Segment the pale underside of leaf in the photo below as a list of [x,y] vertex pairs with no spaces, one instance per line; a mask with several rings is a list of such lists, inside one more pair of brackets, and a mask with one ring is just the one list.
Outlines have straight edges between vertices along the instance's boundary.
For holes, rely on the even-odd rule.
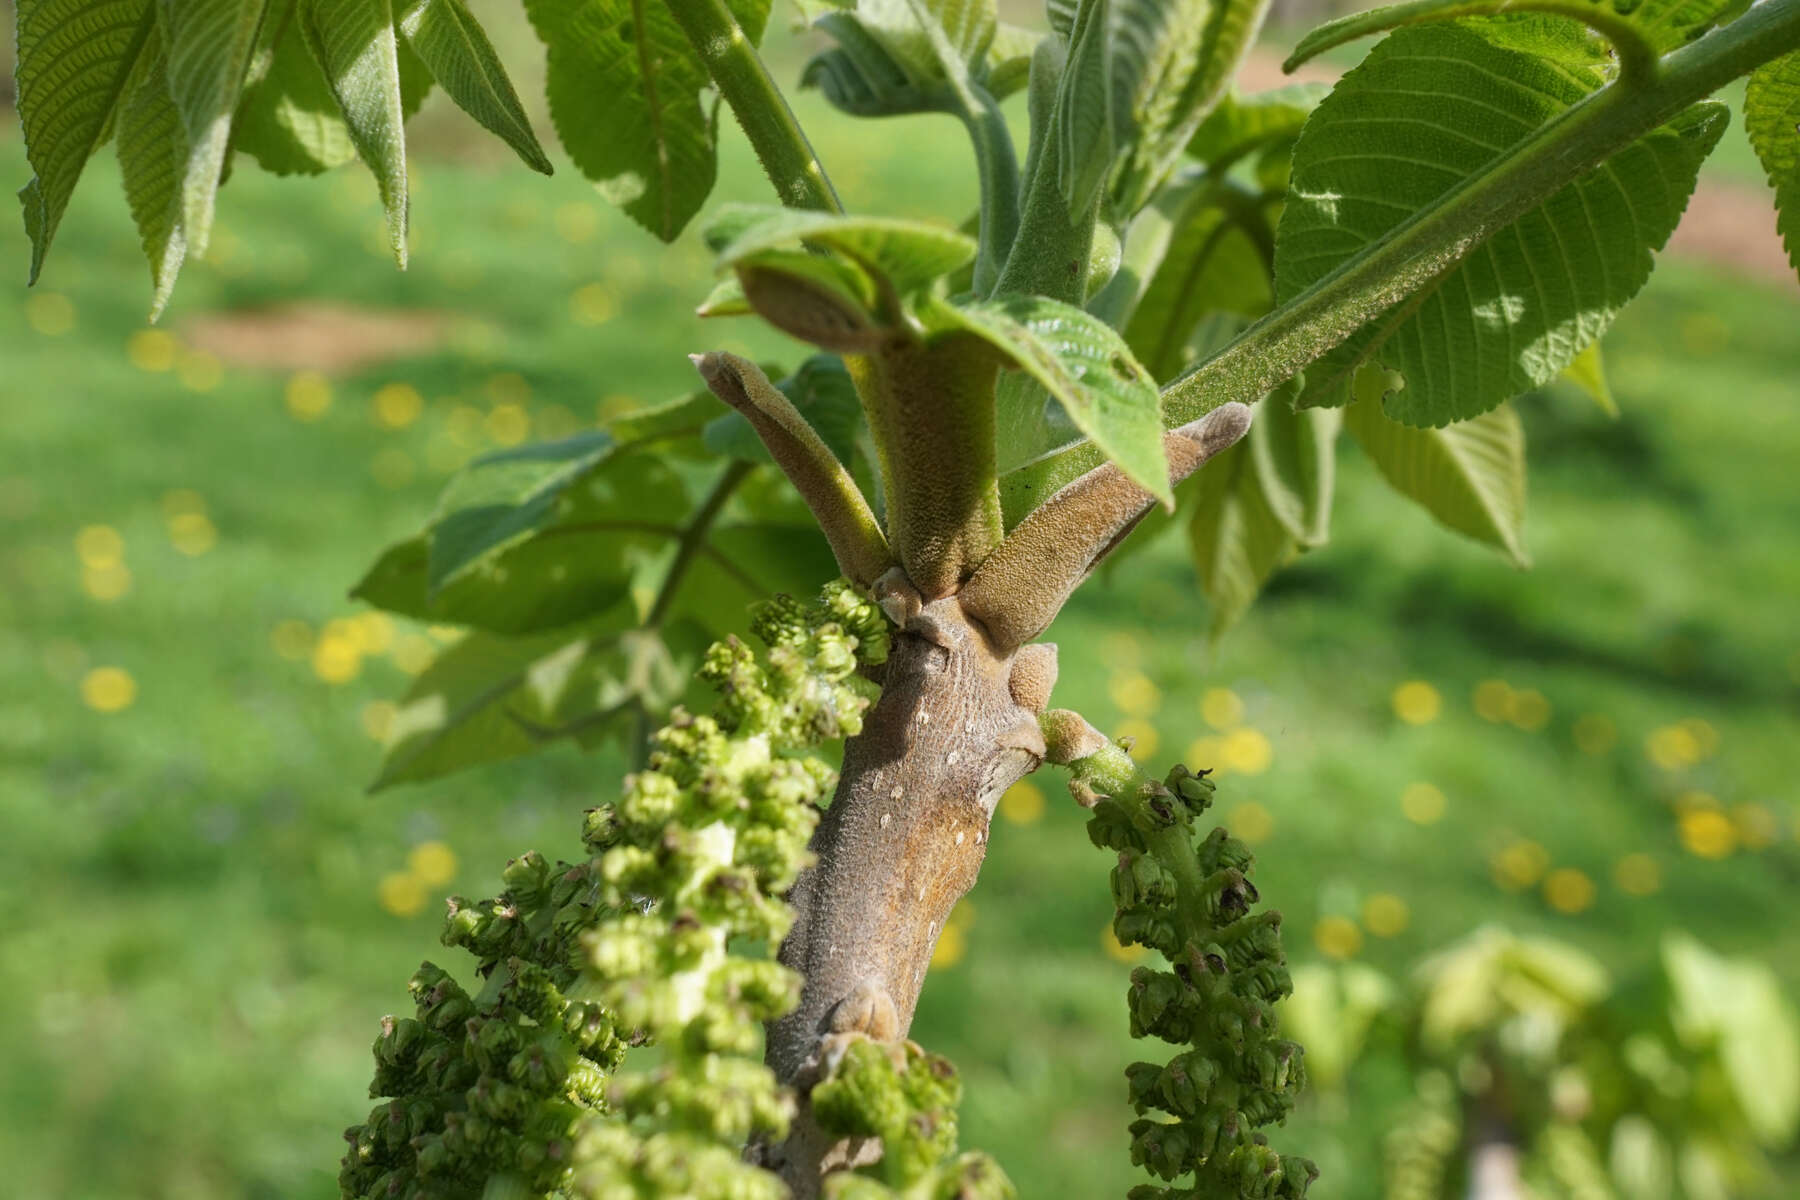
[[172,100],[183,119],[188,150],[182,189],[182,224],[190,254],[204,256],[229,141],[232,121],[266,7],[264,0],[158,0],[169,60],[166,71]]
[[1599,341],[1595,341],[1587,346],[1562,372],[1562,378],[1578,388],[1609,416],[1615,418],[1619,416],[1619,410],[1608,385]]
[[245,89],[232,135],[234,149],[252,156],[264,170],[280,175],[298,174],[315,175],[355,159],[356,147],[322,70],[308,48],[296,14],[290,13],[267,52],[266,68]]
[[1745,101],[1745,126],[1777,196],[1778,229],[1785,243],[1790,263],[1800,273],[1800,49],[1767,63],[1752,74]]
[[1512,407],[1503,405],[1474,418],[1438,428],[1419,429],[1384,416],[1377,398],[1368,396],[1344,409],[1344,426],[1395,489],[1420,504],[1444,526],[1502,550],[1519,566],[1530,565],[1523,541],[1525,501],[1525,443],[1522,425]]
[[19,0],[16,13],[16,93],[27,158],[36,175],[19,194],[32,247],[29,280],[34,282],[86,161],[106,138],[153,29],[156,9],[150,0]]
[[1210,635],[1217,639],[1248,610],[1265,581],[1297,552],[1298,544],[1271,507],[1262,485],[1250,445],[1246,440],[1217,457],[1198,474],[1194,507],[1187,529],[1189,545],[1201,587],[1211,610]]
[[309,47],[323,70],[357,151],[375,177],[386,214],[390,247],[399,266],[406,266],[408,209],[406,150],[399,47],[389,0],[302,0],[298,16]]
[[1335,475],[1336,441],[1342,419],[1339,409],[1296,410],[1283,397],[1273,396],[1260,403],[1247,440],[1257,476],[1270,511],[1299,546],[1311,549],[1328,541]]

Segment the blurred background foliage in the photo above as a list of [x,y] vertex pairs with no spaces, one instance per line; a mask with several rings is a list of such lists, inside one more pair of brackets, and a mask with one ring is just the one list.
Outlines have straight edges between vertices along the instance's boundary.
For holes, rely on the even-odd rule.
[[[564,745],[538,757],[368,796],[398,696],[453,635],[369,612],[346,595],[380,547],[417,529],[448,474],[481,452],[569,434],[692,387],[686,353],[711,347],[794,363],[797,347],[748,324],[694,320],[711,268],[695,232],[665,251],[599,202],[574,171],[529,177],[439,96],[417,118],[412,271],[393,271],[373,186],[360,170],[278,181],[242,163],[221,197],[220,225],[161,326],[146,327],[142,264],[109,160],[91,165],[44,284],[0,297],[0,896],[0,1154],[16,1197],[329,1197],[343,1128],[366,1108],[367,1045],[418,959],[433,954],[442,894],[488,894],[506,857],[528,848],[566,854],[582,807],[613,795],[623,758]],[[1486,1113],[1498,1063],[1519,1076],[1516,1119],[1544,1136],[1611,1111],[1597,1154],[1616,1154],[1617,1088],[1650,1036],[1699,1089],[1708,1121],[1743,1105],[1743,1076],[1779,1093],[1780,1038],[1730,1052],[1675,1001],[1677,966],[1710,951],[1757,960],[1788,996],[1800,992],[1800,803],[1793,752],[1800,729],[1795,383],[1800,377],[1800,292],[1782,266],[1759,173],[1735,132],[1716,156],[1674,250],[1605,343],[1618,420],[1561,387],[1520,404],[1532,447],[1531,573],[1443,533],[1346,453],[1333,542],[1277,577],[1251,617],[1213,648],[1182,549],[1166,538],[1088,587],[1048,634],[1063,648],[1058,701],[1079,707],[1150,760],[1217,764],[1223,819],[1259,852],[1262,893],[1285,913],[1317,1088],[1283,1141],[1320,1161],[1319,1197],[1374,1200],[1401,1136]],[[947,928],[914,1034],[966,1072],[965,1142],[994,1151],[1029,1197],[1119,1194],[1127,1184],[1125,954],[1108,935],[1107,861],[1086,843],[1080,811],[1045,776],[1007,794],[982,882]],[[960,222],[976,197],[948,119],[854,125],[807,95],[797,105],[848,205]],[[1581,986],[1520,991],[1437,1038],[1429,1014],[1446,947],[1493,923],[1555,944]],[[542,59],[515,9],[475,4],[529,97]],[[1800,1162],[1774,1114],[1755,1126],[1773,1169],[1727,1194],[1789,1196]],[[761,199],[764,187],[742,142],[727,138],[719,197]],[[1482,933],[1456,951],[1504,974],[1506,934]],[[11,116],[0,127],[0,160],[16,183],[29,175]],[[25,237],[0,219],[0,259],[24,275]],[[778,35],[769,53],[791,80],[806,43]],[[1278,82],[1260,58],[1250,87]]]

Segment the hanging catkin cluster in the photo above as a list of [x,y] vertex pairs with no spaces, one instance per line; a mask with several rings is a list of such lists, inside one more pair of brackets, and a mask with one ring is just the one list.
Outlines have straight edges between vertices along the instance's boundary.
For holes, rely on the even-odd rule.
[[[1184,1048],[1166,1063],[1138,1062],[1126,1069],[1131,1101],[1141,1118],[1131,1126],[1133,1160],[1167,1183],[1192,1175],[1191,1182],[1168,1188],[1146,1185],[1131,1190],[1131,1200],[1300,1200],[1317,1172],[1312,1162],[1273,1151],[1258,1128],[1284,1121],[1304,1080],[1300,1047],[1278,1038],[1273,1004],[1292,990],[1279,939],[1279,913],[1249,914],[1258,894],[1249,879],[1251,852],[1221,827],[1200,838],[1194,822],[1212,803],[1214,783],[1177,765],[1162,782],[1147,775],[1116,745],[1107,743],[1071,763],[1071,790],[1093,812],[1087,829],[1094,843],[1119,855],[1112,877],[1117,939],[1159,951],[1172,969],[1135,968],[1129,992],[1132,1036],[1158,1038]],[[1047,727],[1073,714],[1049,714]]]
[[[785,1193],[776,1177],[742,1162],[737,1151],[750,1136],[780,1137],[791,1103],[755,1056],[760,1024],[791,1008],[801,981],[770,958],[792,919],[782,899],[806,861],[806,845],[834,778],[831,767],[805,750],[857,732],[874,689],[855,675],[857,665],[885,659],[887,634],[879,610],[839,583],[810,608],[782,599],[763,606],[752,627],[769,648],[763,662],[734,638],[711,647],[700,673],[721,693],[714,716],[679,713],[656,737],[648,768],[629,778],[619,803],[586,814],[587,862],[551,864],[533,852],[508,865],[501,895],[479,903],[453,897],[442,941],[473,953],[484,985],[473,995],[429,962],[411,980],[416,1016],[383,1020],[371,1095],[390,1098],[352,1129],[340,1179],[342,1195],[360,1200],[497,1199],[560,1193],[584,1197],[777,1197]],[[625,1047],[656,1042],[655,1065],[620,1071]]]
[[840,1172],[826,1179],[825,1200],[1013,1200],[1017,1193],[997,1162],[977,1150],[957,1154],[957,1111],[962,1085],[954,1066],[944,1057],[926,1052],[914,1042],[878,1043],[855,1033],[847,1036],[826,1079],[814,1087],[810,1098],[821,1127],[837,1137],[882,1139],[882,1159],[858,1173]]

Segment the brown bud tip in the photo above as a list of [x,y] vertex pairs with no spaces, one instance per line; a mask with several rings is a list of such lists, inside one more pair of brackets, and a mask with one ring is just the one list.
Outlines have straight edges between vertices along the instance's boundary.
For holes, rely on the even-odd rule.
[[1044,713],[1058,673],[1057,647],[1051,643],[1032,643],[1021,648],[1014,657],[1009,678],[1009,690],[1014,702],[1032,712]]
[[1250,406],[1235,402],[1230,402],[1170,432],[1175,436],[1165,437],[1165,450],[1169,456],[1172,482],[1180,482],[1214,456],[1239,441],[1249,430],[1252,418]]
[[894,624],[903,629],[908,627],[919,614],[922,608],[922,598],[901,567],[895,566],[874,581],[872,592],[877,604]]
[[1073,710],[1064,709],[1046,711],[1041,722],[1044,730],[1046,745],[1046,760],[1063,766],[1090,756],[1109,745],[1107,738]]
[[862,1033],[877,1041],[893,1041],[900,1033],[897,1009],[885,986],[877,980],[865,979],[833,1007],[828,1023],[832,1033]]

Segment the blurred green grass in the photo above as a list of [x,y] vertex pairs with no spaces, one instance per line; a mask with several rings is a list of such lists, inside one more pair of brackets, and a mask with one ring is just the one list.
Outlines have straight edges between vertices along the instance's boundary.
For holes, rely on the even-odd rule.
[[[667,253],[602,206],[571,169],[545,182],[508,166],[419,169],[413,270],[399,275],[383,257],[373,189],[354,173],[283,182],[243,167],[224,194],[211,258],[188,268],[162,336],[143,336],[148,287],[112,169],[99,163],[82,184],[39,290],[0,298],[0,868],[0,1153],[17,1197],[331,1196],[341,1128],[366,1111],[367,1045],[416,962],[437,953],[435,903],[415,914],[408,854],[442,843],[457,862],[438,892],[490,893],[504,858],[526,848],[572,853],[579,809],[611,795],[619,760],[564,751],[430,785],[369,796],[382,699],[398,694],[423,632],[366,622],[333,628],[368,652],[336,663],[311,656],[309,634],[357,614],[344,592],[382,545],[419,524],[451,464],[534,420],[540,433],[690,387],[684,352],[716,346],[792,358],[792,347],[745,324],[705,326],[688,315],[709,274],[693,233]],[[1063,648],[1058,696],[1165,763],[1189,751],[1223,760],[1220,813],[1259,845],[1262,893],[1285,913],[1294,958],[1349,952],[1396,973],[1427,951],[1487,920],[1558,935],[1593,949],[1623,975],[1648,963],[1661,929],[1685,926],[1721,949],[1765,955],[1800,993],[1795,762],[1800,666],[1797,457],[1800,303],[1694,265],[1669,261],[1607,341],[1621,421],[1557,391],[1524,405],[1534,449],[1530,574],[1446,534],[1391,495],[1347,449],[1334,542],[1282,576],[1247,624],[1211,651],[1181,548],[1168,538],[1088,588],[1048,635]],[[1124,966],[1106,951],[1106,862],[1048,772],[1039,814],[1025,794],[1009,799],[983,878],[957,926],[963,953],[929,982],[914,1036],[958,1061],[968,1081],[963,1142],[997,1152],[1027,1197],[1119,1194],[1126,1187]],[[441,347],[329,380],[330,407],[310,421],[292,415],[289,374],[221,363],[189,345],[201,316],[292,300],[450,315]],[[951,122],[851,123],[802,109],[851,206],[959,221],[975,198]],[[1321,1160],[1320,1197],[1373,1197],[1379,1135],[1406,1089],[1390,1065],[1373,1063],[1346,1100],[1311,1106],[1279,1140]],[[761,199],[764,187],[734,140],[718,197]],[[421,418],[384,422],[376,393],[399,382],[421,393]],[[1399,798],[1418,782],[1442,791],[1442,817],[1410,821]],[[1634,896],[1614,880],[1626,856],[1647,855],[1655,888]],[[23,273],[24,236],[0,220],[0,261]],[[27,177],[16,140],[0,144],[8,177]]]

